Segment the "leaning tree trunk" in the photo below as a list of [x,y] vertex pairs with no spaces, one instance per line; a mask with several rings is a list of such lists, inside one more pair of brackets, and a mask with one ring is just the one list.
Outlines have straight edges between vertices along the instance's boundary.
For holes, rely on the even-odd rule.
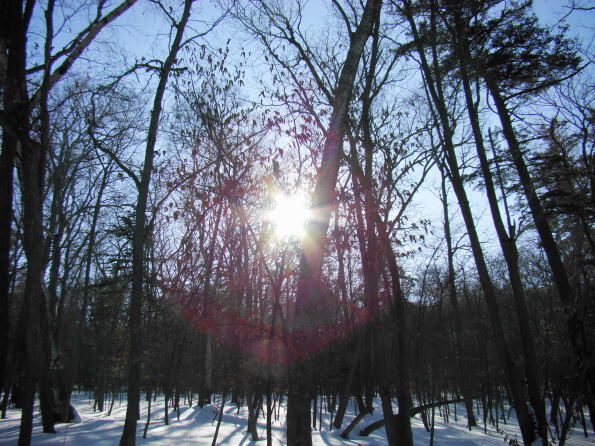
[[479,115],[473,100],[470,82],[467,70],[466,64],[469,59],[462,49],[459,54],[461,76],[469,118],[471,123],[477,152],[479,158],[487,196],[494,225],[509,273],[509,278],[513,294],[519,327],[519,331],[524,360],[525,376],[527,384],[529,401],[536,415],[537,431],[545,446],[548,441],[548,427],[545,412],[545,405],[540,391],[537,377],[535,349],[530,324],[530,318],[526,303],[524,288],[522,284],[518,261],[519,257],[517,247],[512,234],[509,234],[505,228],[501,215],[492,175],[486,153],[479,119]]
[[588,396],[592,405],[595,400],[595,365],[592,358],[592,348],[587,339],[583,315],[578,313],[575,304],[574,293],[559,251],[553,236],[552,231],[543,208],[535,190],[531,176],[524,160],[520,145],[513,126],[511,116],[497,83],[488,73],[482,73],[497,110],[509,151],[511,155],[538,234],[549,265],[551,269],[556,287],[565,312],[567,325],[571,343],[578,365],[580,372],[585,380]]
[[[318,300],[325,240],[330,219],[331,205],[333,201],[343,140],[346,130],[348,105],[350,101],[358,67],[365,44],[372,32],[373,23],[381,6],[381,0],[367,0],[360,23],[350,39],[350,46],[337,84],[331,117],[325,140],[321,164],[314,192],[314,205],[318,214],[316,220],[310,220],[307,225],[308,236],[302,246],[295,312],[292,324],[292,337],[295,345],[309,345],[308,340],[314,335],[311,331]],[[311,446],[310,392],[309,377],[311,373],[309,365],[304,360],[297,360],[290,369],[287,410],[287,440],[289,446]]]

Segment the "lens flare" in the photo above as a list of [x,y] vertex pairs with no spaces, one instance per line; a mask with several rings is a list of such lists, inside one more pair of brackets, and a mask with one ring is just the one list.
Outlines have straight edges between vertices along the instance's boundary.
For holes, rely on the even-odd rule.
[[268,221],[272,224],[276,237],[281,240],[294,239],[302,239],[305,235],[305,229],[306,223],[310,217],[311,212],[307,204],[306,197],[300,193],[292,195],[278,194],[274,200],[274,206],[268,213]]

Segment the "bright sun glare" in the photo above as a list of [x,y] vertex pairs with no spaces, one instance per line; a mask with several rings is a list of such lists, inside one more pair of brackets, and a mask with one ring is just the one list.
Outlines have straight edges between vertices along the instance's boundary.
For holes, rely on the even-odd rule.
[[280,239],[296,238],[300,239],[305,236],[305,225],[310,215],[310,211],[307,205],[306,199],[303,194],[297,194],[289,196],[284,194],[278,194],[275,198],[275,203],[273,209],[269,212],[268,217],[274,229],[276,236]]

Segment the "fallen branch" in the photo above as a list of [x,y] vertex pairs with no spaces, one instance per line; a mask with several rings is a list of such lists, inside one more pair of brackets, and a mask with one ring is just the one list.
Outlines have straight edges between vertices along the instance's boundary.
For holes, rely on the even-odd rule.
[[357,425],[367,414],[371,413],[371,409],[366,409],[368,410],[362,411],[357,415],[357,416],[348,426],[341,434],[342,438],[346,439],[350,436],[349,435],[351,432]]
[[[410,412],[410,416],[412,417],[420,413],[425,410],[453,403],[463,402],[464,401],[463,397],[451,400],[445,400],[437,402],[422,405],[412,408]],[[381,419],[372,423],[358,433],[361,436],[367,436],[385,424],[385,419]]]
[[428,409],[435,408],[440,406],[449,404],[453,403],[457,403],[464,402],[464,398],[456,398],[458,399],[449,400],[445,400],[438,402],[430,403],[412,408],[410,413],[412,417]]

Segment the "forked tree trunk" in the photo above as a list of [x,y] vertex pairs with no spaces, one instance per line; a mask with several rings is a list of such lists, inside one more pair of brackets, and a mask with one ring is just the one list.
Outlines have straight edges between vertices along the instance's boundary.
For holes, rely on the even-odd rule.
[[352,390],[356,372],[364,345],[365,339],[364,333],[358,333],[357,336],[358,337],[355,354],[351,361],[347,378],[339,395],[339,403],[335,419],[332,424],[337,429],[341,428]]
[[[3,141],[8,133],[19,142],[9,141],[7,151],[3,146],[2,169],[8,172],[7,181],[12,181],[10,172],[13,168],[11,156],[15,155],[14,149],[20,148],[20,177],[22,189],[23,221],[23,244],[27,261],[27,274],[23,310],[21,316],[24,329],[22,342],[16,348],[22,360],[24,373],[22,374],[24,401],[18,445],[28,445],[31,439],[32,413],[36,385],[41,373],[45,374],[49,368],[48,354],[41,344],[40,337],[41,288],[43,269],[43,190],[46,166],[45,158],[49,143],[47,99],[51,88],[66,74],[72,65],[103,29],[131,6],[135,0],[126,0],[104,16],[92,23],[83,37],[65,53],[63,61],[59,68],[50,73],[53,30],[52,21],[53,1],[48,2],[46,10],[46,42],[44,50],[44,73],[41,87],[30,101],[27,93],[26,52],[26,36],[35,2],[29,0],[7,2],[1,26],[6,31],[1,34],[2,57],[6,57],[6,80],[10,85],[3,86],[6,101],[3,105],[10,114],[5,120],[2,113]],[[29,134],[31,112],[35,106],[40,106],[41,144],[32,141]],[[0,244],[0,289],[5,272],[3,262],[6,246]],[[41,408],[44,416],[44,430],[53,430],[52,422],[47,415],[47,403]],[[9,187],[2,190],[2,206],[6,205],[12,198]],[[10,225],[0,227],[0,243],[5,241],[8,234],[2,231],[11,230]],[[0,305],[3,298],[0,291]]]
[[23,147],[23,161],[21,165],[21,175],[23,210],[23,239],[27,261],[27,280],[30,292],[27,297],[31,300],[30,317],[36,312],[35,322],[31,319],[29,329],[34,322],[38,339],[29,339],[29,343],[39,343],[37,349],[27,348],[28,355],[37,350],[38,356],[28,357],[28,365],[36,371],[39,388],[40,409],[44,433],[55,433],[53,411],[54,403],[50,380],[50,368],[52,357],[48,295],[42,291],[42,286],[45,255],[43,233],[43,193],[45,181],[46,158],[50,144],[48,99],[50,86],[49,81],[52,67],[51,58],[51,51],[53,40],[53,13],[55,1],[49,0],[45,12],[45,33],[43,78],[40,90],[39,120],[40,124],[40,145],[29,144]]
[[368,209],[370,219],[378,236],[378,246],[383,248],[380,253],[387,263],[391,280],[392,294],[390,304],[391,315],[397,328],[396,347],[399,364],[397,376],[397,397],[399,408],[396,417],[392,411],[392,404],[390,404],[390,390],[387,382],[381,385],[381,399],[385,399],[382,405],[384,416],[387,421],[387,438],[390,446],[412,446],[413,442],[410,418],[410,409],[412,405],[412,399],[410,390],[408,334],[407,321],[405,313],[405,297],[402,290],[399,269],[393,249],[391,244],[387,226],[381,218],[378,212],[379,207],[374,196],[372,181],[363,172],[356,157],[352,156],[350,160],[350,165],[353,177],[358,179],[370,205]]

